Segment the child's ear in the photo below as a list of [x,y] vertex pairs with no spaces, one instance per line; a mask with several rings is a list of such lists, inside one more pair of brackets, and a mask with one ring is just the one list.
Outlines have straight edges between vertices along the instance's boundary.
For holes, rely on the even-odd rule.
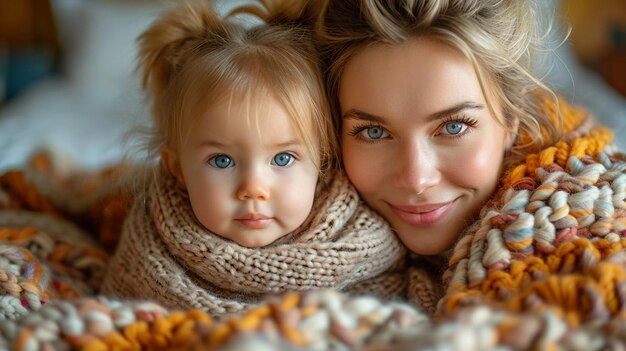
[[166,146],[161,151],[161,165],[171,174],[177,179],[179,185],[184,189],[186,188],[184,178],[182,172],[180,161],[178,154]]

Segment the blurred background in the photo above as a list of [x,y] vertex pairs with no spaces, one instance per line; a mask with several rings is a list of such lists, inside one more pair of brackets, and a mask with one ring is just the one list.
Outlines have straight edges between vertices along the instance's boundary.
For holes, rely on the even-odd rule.
[[[117,162],[133,148],[134,139],[125,140],[124,135],[132,126],[149,122],[148,111],[139,89],[139,80],[134,71],[136,50],[135,39],[150,22],[173,1],[147,0],[0,0],[0,172],[24,165],[32,153],[41,148],[52,150],[54,154],[83,169],[97,169]],[[615,132],[616,142],[622,150],[626,150],[626,32],[626,0],[540,0],[547,16],[558,19],[552,33],[554,42],[560,42],[571,25],[571,33],[562,46],[538,60],[537,72],[568,101],[584,106]],[[247,0],[217,0],[218,9],[223,13]]]

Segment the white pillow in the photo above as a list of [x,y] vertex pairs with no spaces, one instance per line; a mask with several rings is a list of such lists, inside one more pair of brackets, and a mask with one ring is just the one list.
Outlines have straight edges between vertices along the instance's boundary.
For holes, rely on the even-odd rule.
[[130,86],[135,87],[139,77],[134,73],[136,60],[136,38],[165,6],[158,2],[113,0],[53,0],[53,8],[58,18],[60,39],[65,51],[63,70],[79,91],[91,98],[102,101],[118,97]]

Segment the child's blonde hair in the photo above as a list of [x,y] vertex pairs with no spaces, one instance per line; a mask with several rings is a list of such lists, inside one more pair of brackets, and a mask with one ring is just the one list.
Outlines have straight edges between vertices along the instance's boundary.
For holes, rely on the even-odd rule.
[[318,27],[320,46],[325,62],[327,91],[337,131],[342,126],[338,98],[339,82],[346,64],[359,50],[376,43],[398,45],[416,37],[427,37],[446,44],[460,51],[473,64],[490,111],[495,116],[493,106],[485,89],[487,79],[495,82],[494,96],[502,102],[506,127],[513,127],[513,119],[518,118],[520,131],[537,137],[530,143],[517,142],[506,161],[508,165],[517,162],[531,152],[559,140],[561,133],[560,121],[552,121],[543,112],[536,94],[529,94],[530,91],[542,91],[556,100],[555,94],[531,73],[535,50],[543,43],[546,33],[540,30],[535,0],[330,0],[322,12]]
[[[139,37],[139,67],[143,76],[143,86],[151,100],[154,120],[154,129],[149,141],[148,150],[152,156],[157,156],[165,146],[175,151],[193,124],[193,118],[203,113],[210,104],[222,99],[243,98],[250,111],[267,99],[276,99],[286,110],[298,135],[313,158],[320,161],[318,165],[322,174],[334,165],[337,149],[317,53],[315,49],[312,28],[306,24],[307,17],[302,16],[302,21],[287,14],[275,12],[267,17],[275,20],[248,28],[229,17],[220,18],[212,7],[203,3],[186,3],[164,14]],[[252,12],[250,8],[242,8],[238,12]]]

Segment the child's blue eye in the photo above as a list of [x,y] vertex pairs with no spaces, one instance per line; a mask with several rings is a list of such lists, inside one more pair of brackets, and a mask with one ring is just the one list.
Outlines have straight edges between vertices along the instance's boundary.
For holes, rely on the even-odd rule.
[[449,122],[447,123],[446,123],[444,128],[445,128],[446,133],[450,135],[456,135],[464,131],[465,124],[460,122]]
[[385,132],[383,128],[377,127],[368,127],[366,130],[367,137],[370,139],[380,139],[385,136]]
[[280,153],[276,155],[273,157],[271,164],[274,165],[278,166],[283,167],[290,165],[295,160],[294,156],[288,153]]
[[234,164],[233,160],[229,157],[229,156],[221,154],[223,155],[217,155],[213,157],[211,157],[208,161],[209,165],[216,168],[223,169],[228,168],[233,166]]

